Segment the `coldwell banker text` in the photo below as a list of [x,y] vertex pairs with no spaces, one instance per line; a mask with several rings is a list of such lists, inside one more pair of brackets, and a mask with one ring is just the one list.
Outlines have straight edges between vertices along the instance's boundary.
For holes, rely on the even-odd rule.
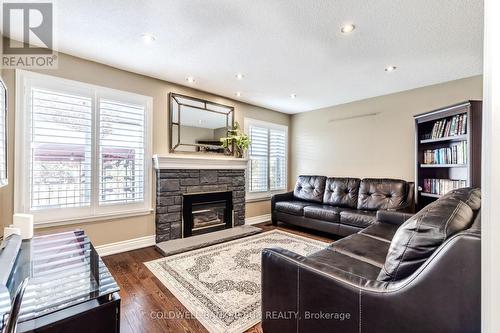
[[57,68],[57,56],[54,51],[54,36],[53,3],[49,2],[25,3],[27,2],[4,2],[2,6],[2,25],[4,38],[2,42],[2,60],[1,64],[3,68],[26,68],[53,69]]

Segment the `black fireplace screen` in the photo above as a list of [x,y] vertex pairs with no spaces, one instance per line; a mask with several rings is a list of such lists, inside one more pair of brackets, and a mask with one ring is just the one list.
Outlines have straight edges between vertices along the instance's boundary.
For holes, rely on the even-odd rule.
[[195,194],[187,194],[183,196],[183,233],[184,237],[220,230],[232,227],[232,192],[219,192]]

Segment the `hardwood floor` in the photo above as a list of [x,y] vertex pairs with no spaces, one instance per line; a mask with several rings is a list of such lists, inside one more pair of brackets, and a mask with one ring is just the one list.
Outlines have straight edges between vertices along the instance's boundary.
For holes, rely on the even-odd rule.
[[[208,332],[170,292],[146,267],[143,263],[152,260],[163,257],[152,247],[136,250],[104,257],[104,261],[121,288],[120,294],[122,299],[121,308],[121,332],[141,332]],[[274,227],[270,222],[255,225],[266,231],[274,229],[279,229],[311,238],[329,242],[335,240],[332,236],[319,233],[314,233],[289,226]],[[251,333],[263,332],[259,323],[246,332]]]

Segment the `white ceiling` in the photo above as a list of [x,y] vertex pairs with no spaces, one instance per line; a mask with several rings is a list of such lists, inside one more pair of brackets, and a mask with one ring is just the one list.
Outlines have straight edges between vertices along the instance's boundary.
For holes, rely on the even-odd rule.
[[[483,4],[481,0],[269,0],[171,0],[167,1],[111,0],[58,0],[56,7],[58,49],[63,52],[120,68],[173,82],[287,113],[295,113],[475,75],[482,73],[482,46]],[[340,33],[340,25],[352,21],[356,26],[354,33],[345,36]],[[157,40],[148,46],[143,43],[140,35],[146,32],[154,34]],[[394,65],[399,68],[393,73],[383,72],[387,65]],[[244,72],[245,78],[239,82],[235,77],[236,72]],[[185,80],[187,76],[193,76],[197,82],[190,85]],[[243,95],[237,99],[234,94],[239,90]],[[290,99],[291,93],[297,93],[297,99]]]

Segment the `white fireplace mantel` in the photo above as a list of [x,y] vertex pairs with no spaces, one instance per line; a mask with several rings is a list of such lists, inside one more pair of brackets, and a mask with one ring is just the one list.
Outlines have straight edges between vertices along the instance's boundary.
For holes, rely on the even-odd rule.
[[169,169],[246,169],[248,161],[248,159],[222,156],[222,157],[210,155],[169,154],[165,155],[153,155],[153,165],[156,170]]

